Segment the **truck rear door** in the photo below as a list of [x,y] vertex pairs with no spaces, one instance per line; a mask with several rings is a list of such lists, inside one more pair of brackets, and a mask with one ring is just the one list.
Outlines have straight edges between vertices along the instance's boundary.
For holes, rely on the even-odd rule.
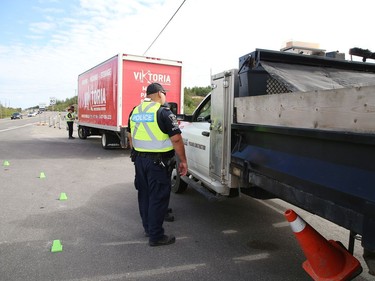
[[212,76],[212,80],[213,90],[211,96],[211,114],[210,137],[210,164],[209,169],[210,177],[224,184],[228,184],[230,180],[229,167],[231,148],[231,125],[233,118],[233,107],[234,97],[238,88],[237,85],[237,70],[234,69],[229,71],[223,72]]

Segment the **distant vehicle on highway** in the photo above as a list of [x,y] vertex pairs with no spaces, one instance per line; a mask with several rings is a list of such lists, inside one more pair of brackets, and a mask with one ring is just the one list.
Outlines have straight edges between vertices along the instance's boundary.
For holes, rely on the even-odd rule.
[[38,112],[29,112],[28,115],[28,117],[33,117],[37,116]]
[[18,112],[16,112],[12,114],[11,117],[12,121],[14,119],[22,119],[22,114]]

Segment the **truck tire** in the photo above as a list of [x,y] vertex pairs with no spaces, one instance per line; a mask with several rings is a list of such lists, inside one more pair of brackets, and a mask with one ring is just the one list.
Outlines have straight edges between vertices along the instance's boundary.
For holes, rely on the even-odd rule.
[[102,133],[101,141],[102,145],[103,148],[106,149],[108,148],[109,141],[109,137],[108,133],[104,133],[106,132]]
[[87,132],[85,127],[81,126],[79,126],[78,129],[78,135],[80,139],[86,139],[87,137]]
[[103,131],[101,140],[102,146],[104,149],[117,148],[121,147],[120,143],[120,139],[115,135],[111,133],[105,132],[104,133]]
[[174,168],[171,175],[171,188],[172,192],[177,193],[182,193],[187,190],[188,184],[182,180],[178,172],[178,162],[176,162],[175,170]]

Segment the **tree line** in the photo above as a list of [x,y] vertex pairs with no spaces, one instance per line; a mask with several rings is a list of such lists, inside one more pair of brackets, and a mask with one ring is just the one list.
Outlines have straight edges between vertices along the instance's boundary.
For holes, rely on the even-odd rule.
[[206,86],[208,87],[195,87],[189,88],[185,87],[184,90],[184,113],[187,114],[191,114],[197,106],[210,91],[212,90],[210,86]]

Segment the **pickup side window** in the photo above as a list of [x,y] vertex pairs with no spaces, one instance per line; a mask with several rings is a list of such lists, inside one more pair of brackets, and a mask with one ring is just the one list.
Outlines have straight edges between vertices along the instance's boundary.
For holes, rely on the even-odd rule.
[[208,122],[210,121],[211,107],[211,99],[209,98],[203,101],[197,109],[196,113],[195,111],[193,122]]

